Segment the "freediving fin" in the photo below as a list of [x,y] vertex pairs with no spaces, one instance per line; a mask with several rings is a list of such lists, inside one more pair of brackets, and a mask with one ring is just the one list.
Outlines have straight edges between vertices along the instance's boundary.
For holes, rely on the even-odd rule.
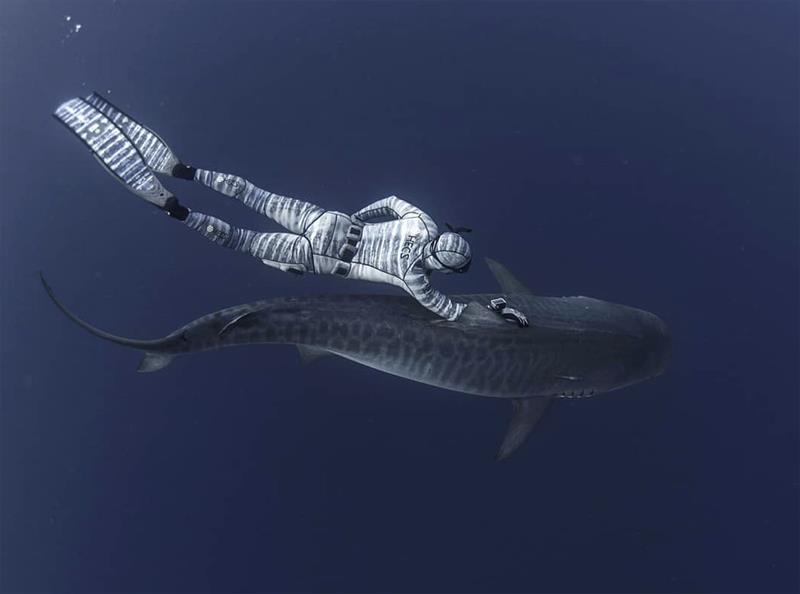
[[334,355],[331,352],[320,348],[298,344],[297,346],[296,344],[300,357],[302,365],[307,365],[319,359]]
[[508,295],[519,294],[532,294],[532,292],[522,283],[504,266],[498,262],[489,258],[485,258],[485,260],[500,286],[502,292]]
[[148,167],[138,150],[126,135],[105,115],[94,106],[82,99],[76,98],[59,105],[53,115],[79,138],[103,167],[132,192],[141,198],[163,209],[172,194],[166,190]]
[[147,352],[141,361],[137,371],[141,373],[145,373],[157,371],[162,369],[169,365],[173,359],[171,355]]
[[496,457],[497,462],[508,457],[522,445],[533,428],[539,422],[550,403],[551,399],[547,398],[512,399],[513,411],[513,416],[505,436]]
[[112,121],[126,136],[137,149],[147,166],[157,173],[172,175],[173,168],[178,165],[179,161],[167,144],[159,135],[145,126],[139,123],[98,93],[94,92],[86,98],[87,102],[95,107]]

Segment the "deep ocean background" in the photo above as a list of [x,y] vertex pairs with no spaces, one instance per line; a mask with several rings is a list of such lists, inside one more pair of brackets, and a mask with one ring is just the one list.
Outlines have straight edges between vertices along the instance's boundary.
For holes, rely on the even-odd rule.
[[[506,3],[28,2],[5,0],[0,5],[1,440],[0,588],[5,592],[796,592],[798,584],[798,9],[796,2]],[[162,373],[136,374],[140,354],[96,340],[69,322],[48,301],[36,275],[42,269],[64,303],[100,327],[124,335],[154,339],[211,310],[272,296],[329,293],[395,293],[391,287],[281,274],[243,255],[218,248],[124,191],[49,114],[62,101],[97,89],[162,135],[185,162],[246,176],[260,186],[349,212],[394,192],[443,221],[471,226],[473,252],[501,260],[539,294],[592,296],[648,309],[669,322],[675,352],[666,376],[587,401],[557,403],[524,448],[503,464],[492,461],[511,413],[508,403],[442,391],[334,359],[303,368],[291,346],[257,346],[179,358]],[[187,205],[254,229],[277,228],[245,208],[195,184],[166,180]],[[469,275],[436,279],[448,293],[479,292],[496,286],[484,264],[476,262]]]

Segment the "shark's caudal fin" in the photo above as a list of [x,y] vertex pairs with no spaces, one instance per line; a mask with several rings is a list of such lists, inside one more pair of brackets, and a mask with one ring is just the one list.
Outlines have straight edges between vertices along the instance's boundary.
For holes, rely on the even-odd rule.
[[540,420],[548,407],[551,399],[547,398],[528,398],[524,399],[512,399],[513,410],[513,416],[504,439],[497,454],[496,460],[502,460],[508,457],[521,446],[534,427]]
[[40,271],[40,279],[48,295],[53,302],[67,317],[90,333],[102,339],[121,345],[148,351],[156,351],[165,346],[171,339],[165,338],[153,340],[140,340],[121,337],[104,331],[89,324],[79,318],[65,307],[55,296],[51,288]]
[[531,291],[522,283],[504,266],[498,262],[489,258],[484,259],[498,282],[503,293],[510,294],[531,294]]

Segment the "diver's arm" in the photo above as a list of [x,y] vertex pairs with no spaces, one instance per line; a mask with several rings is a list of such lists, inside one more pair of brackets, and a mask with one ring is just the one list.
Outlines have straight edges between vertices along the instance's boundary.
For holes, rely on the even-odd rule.
[[423,214],[421,210],[409,203],[395,196],[388,197],[377,201],[361,209],[352,215],[354,217],[364,222],[380,218],[388,217],[394,219],[400,219],[407,216]]
[[439,316],[447,320],[452,321],[456,320],[467,306],[467,304],[454,301],[443,293],[435,289],[431,284],[428,275],[421,273],[409,275],[405,282],[408,292],[422,305]]

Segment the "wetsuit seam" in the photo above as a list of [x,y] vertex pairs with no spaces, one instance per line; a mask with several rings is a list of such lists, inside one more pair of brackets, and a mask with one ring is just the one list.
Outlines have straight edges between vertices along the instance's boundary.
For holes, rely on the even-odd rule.
[[312,273],[317,274],[314,258],[316,254],[315,253],[310,239],[303,234],[299,235],[308,242],[309,247],[311,255],[311,259]]
[[[404,274],[401,280],[405,283],[406,283],[405,279],[408,274],[416,265],[423,257],[420,255],[414,260]],[[423,274],[424,277],[424,271],[422,274]]]
[[429,241],[431,240],[432,233],[430,231],[427,224],[421,214],[417,214],[417,216],[423,224],[427,233]]
[[449,253],[458,254],[456,255],[465,256],[462,253],[454,250],[443,250],[437,249],[437,253]]
[[308,229],[320,218],[329,211],[323,210],[322,212],[303,228],[302,234],[305,234]]
[[403,217],[395,210],[388,206],[384,206],[386,207],[381,207],[372,209],[364,212],[357,216],[361,219],[369,218],[370,215],[374,213],[378,213],[384,209],[389,211],[394,214],[394,219],[402,219]]

